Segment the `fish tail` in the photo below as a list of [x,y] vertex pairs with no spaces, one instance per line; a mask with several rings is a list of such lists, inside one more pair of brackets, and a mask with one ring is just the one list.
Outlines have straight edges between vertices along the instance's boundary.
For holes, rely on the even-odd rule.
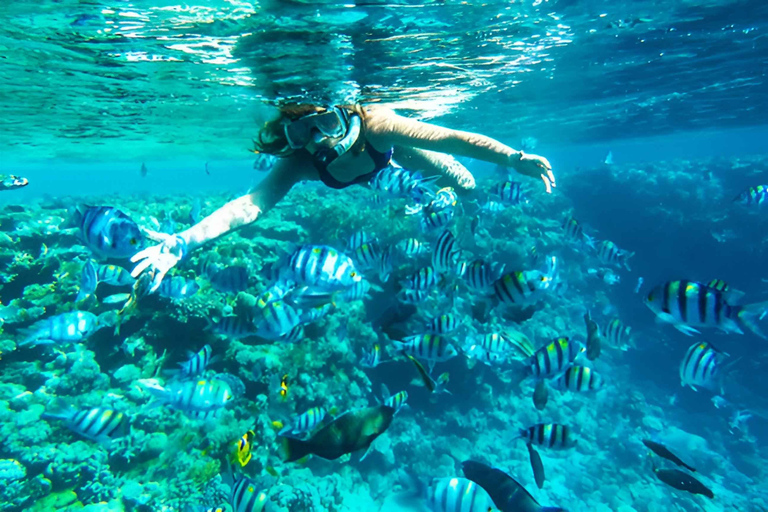
[[310,442],[295,438],[289,437],[283,437],[282,444],[280,450],[280,454],[284,462],[290,462],[299,460],[312,454],[312,446]]
[[735,316],[736,323],[746,328],[756,335],[764,339],[768,339],[764,332],[760,328],[757,324],[757,321],[762,320],[768,313],[768,301],[767,301],[742,306],[744,307],[738,307]]

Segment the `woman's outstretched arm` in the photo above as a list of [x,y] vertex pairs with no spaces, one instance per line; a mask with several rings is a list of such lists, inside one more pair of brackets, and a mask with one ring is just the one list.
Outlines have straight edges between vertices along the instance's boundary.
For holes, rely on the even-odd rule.
[[473,176],[468,169],[449,154],[440,153],[412,148],[413,147],[395,146],[393,156],[397,163],[411,170],[417,170],[422,172],[427,176],[440,175],[444,176],[452,182],[451,184],[466,190],[474,189],[476,185],[475,180]]

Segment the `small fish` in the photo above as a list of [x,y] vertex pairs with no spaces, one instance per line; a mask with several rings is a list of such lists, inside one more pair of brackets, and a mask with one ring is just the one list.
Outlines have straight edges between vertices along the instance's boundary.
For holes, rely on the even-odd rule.
[[567,216],[563,221],[562,226],[566,240],[571,243],[575,243],[580,244],[586,242],[592,242],[584,233],[583,228],[578,220],[571,216]]
[[463,277],[470,289],[480,292],[486,292],[493,284],[504,272],[504,265],[499,265],[495,263],[487,263],[480,258],[469,263]]
[[104,283],[113,286],[132,286],[135,282],[135,280],[127,269],[116,265],[108,264],[110,265],[99,265],[96,272],[97,272],[98,283]]
[[415,273],[409,276],[401,283],[404,288],[417,291],[426,291],[438,285],[439,279],[437,272],[431,267],[424,267]]
[[639,293],[641,288],[643,284],[643,278],[642,276],[638,278],[637,284],[635,288],[634,293],[637,294]]
[[162,281],[158,290],[158,294],[162,297],[174,300],[179,300],[188,298],[194,295],[199,291],[200,287],[195,280],[188,280],[181,276],[175,276],[171,278],[167,278]]
[[217,360],[216,356],[212,356],[212,348],[207,344],[196,353],[188,353],[189,359],[183,363],[179,363],[181,367],[180,374],[187,377],[195,377],[204,373],[208,366],[209,365]]
[[254,309],[255,318],[253,320],[253,325],[256,329],[256,333],[262,338],[272,340],[276,340],[286,335],[302,322],[301,314],[295,309],[287,303],[282,301],[274,301],[261,308]]
[[671,487],[694,494],[698,494],[703,495],[714,500],[714,493],[707,487],[694,477],[682,471],[675,469],[667,469],[659,470],[654,468],[654,472],[657,478]]
[[283,436],[282,456],[285,463],[299,460],[310,455],[315,455],[327,460],[334,460],[358,450],[368,449],[373,441],[389,428],[395,413],[395,409],[387,405],[382,404],[377,406],[348,411],[329,422],[305,440]]
[[549,395],[547,383],[545,379],[540,379],[537,383],[533,395],[533,402],[536,409],[541,411],[545,408],[548,401],[548,397]]
[[616,244],[608,240],[604,240],[599,245],[597,249],[598,258],[602,263],[615,265],[626,268],[626,270],[631,271],[628,261],[635,253],[619,249]]
[[591,361],[592,361],[598,358],[601,352],[602,338],[600,334],[599,326],[592,320],[589,311],[584,316],[587,332],[586,357]]
[[74,213],[74,222],[80,229],[81,238],[85,244],[97,257],[102,259],[111,258],[124,259],[132,256],[143,247],[144,237],[137,224],[124,213],[116,208],[109,206],[86,206],[77,208]]
[[529,458],[535,481],[539,489],[543,488],[545,480],[545,475],[543,462],[538,452],[533,447],[531,443],[525,443],[529,454]]
[[247,268],[239,265],[225,267],[209,277],[212,287],[217,291],[224,293],[236,293],[242,291],[247,290],[249,286],[249,277]]
[[257,335],[257,330],[253,323],[236,316],[223,316],[218,322],[214,322],[209,319],[206,329],[215,334],[233,339],[241,339]]
[[234,512],[269,512],[271,501],[269,497],[265,492],[260,490],[254,481],[244,475],[239,475],[232,486],[232,492],[230,498],[230,504]]
[[279,395],[283,401],[286,401],[288,396],[289,390],[289,375],[285,374],[281,377],[280,382]]
[[408,391],[401,391],[390,396],[384,400],[383,404],[395,409],[395,415],[402,408],[405,406],[408,398]]
[[572,435],[569,427],[562,425],[549,423],[547,424],[538,424],[520,431],[519,437],[525,439],[527,443],[555,449],[566,449],[575,445],[575,440]]
[[451,187],[445,187],[438,190],[434,193],[434,197],[427,206],[427,209],[434,211],[438,211],[450,207],[456,207],[458,203],[458,196],[455,190]]
[[297,325],[285,334],[281,336],[277,337],[276,341],[284,343],[294,344],[299,342],[305,338],[305,333],[303,325]]
[[46,420],[55,419],[64,421],[69,429],[81,436],[98,443],[107,444],[112,440],[126,434],[128,419],[124,414],[108,408],[98,408],[81,409],[69,408],[59,413],[43,413],[41,417]]
[[451,343],[445,338],[439,335],[425,334],[406,337],[401,341],[392,341],[396,351],[426,360],[430,363],[430,368],[437,362],[444,362],[456,357],[458,353]]
[[0,191],[8,190],[12,190],[24,187],[29,184],[29,180],[25,178],[15,175],[10,175],[6,176],[0,175]]
[[686,464],[663,445],[648,439],[642,439],[643,444],[657,455],[670,461],[677,465],[685,468],[692,472],[697,472],[694,468]]
[[589,367],[579,366],[572,366],[566,370],[564,374],[555,380],[554,384],[558,389],[567,390],[574,392],[581,392],[597,390],[601,388],[603,384],[602,377],[596,372]]
[[432,379],[431,375],[426,371],[421,363],[417,359],[410,355],[407,355],[408,359],[414,364],[425,386],[431,393],[436,392],[449,392],[443,388],[448,381],[449,377],[447,372],[440,375],[437,380]]
[[754,321],[756,317],[762,318],[768,309],[768,302],[764,302],[740,306],[735,306],[728,303],[726,295],[720,291],[697,282],[683,280],[668,282],[654,288],[646,298],[645,303],[657,316],[658,321],[672,324],[677,329],[687,335],[699,334],[697,327],[713,327],[728,333],[736,333],[743,334],[742,327],[746,327],[756,335],[765,339],[766,337]]
[[434,193],[429,186],[440,177],[440,176],[424,178],[418,173],[413,173],[402,168],[390,165],[378,172],[369,182],[370,188],[379,194],[410,199],[420,202],[425,197],[433,197]]
[[307,286],[328,291],[334,291],[348,288],[361,280],[362,276],[358,271],[353,260],[349,257],[328,246],[314,245],[304,245],[297,248],[287,256],[285,261],[278,270],[280,278],[285,281],[290,281],[299,286]]
[[547,377],[555,377],[564,372],[585,349],[582,344],[575,340],[571,340],[567,337],[560,337],[537,350],[525,363],[528,367],[532,375],[538,378]]
[[522,190],[522,184],[518,182],[513,182],[507,181],[505,182],[496,184],[491,188],[490,193],[500,199],[503,204],[508,205],[516,205],[529,202]]
[[86,299],[94,294],[98,284],[98,280],[96,268],[92,261],[89,259],[84,265],[81,273],[80,286],[75,302],[79,302]]
[[140,176],[143,178],[147,176],[148,172],[148,171],[147,167],[145,163],[142,163],[140,169]]
[[241,467],[245,467],[250,461],[252,457],[251,449],[255,434],[252,430],[248,430],[237,442],[237,450],[236,454],[237,460]]
[[396,249],[402,253],[409,257],[414,257],[429,252],[429,246],[415,238],[409,238],[400,242],[396,245]]
[[447,334],[452,332],[459,328],[460,322],[456,315],[452,314],[445,314],[434,318],[426,326],[428,332],[432,334]]
[[103,326],[99,324],[99,318],[91,312],[75,310],[50,317],[36,322],[19,333],[23,338],[18,343],[19,347],[30,345],[79,342],[87,338]]
[[177,410],[201,412],[210,411],[225,407],[233,400],[234,395],[228,380],[220,378],[209,379],[173,381],[167,386],[163,386],[153,379],[148,379],[140,382],[159,402]]
[[352,252],[352,257],[357,267],[362,270],[374,268],[377,266],[382,256],[382,249],[378,241],[370,241],[361,245]]
[[496,512],[497,510],[492,499],[484,489],[469,479],[453,477],[433,478],[423,490],[423,496],[427,509],[431,512]]
[[688,386],[695,391],[699,387],[715,392],[722,388],[722,384],[721,380],[723,363],[728,355],[718,350],[709,343],[702,342],[691,345],[687,351],[685,356],[681,362],[679,370],[682,386]]
[[433,249],[432,260],[432,268],[438,273],[444,273],[451,272],[457,263],[460,255],[460,251],[457,247],[456,241],[451,231],[446,229],[441,234],[438,238]]
[[609,151],[604,160],[604,164],[610,166],[614,164],[614,159],[612,151]]
[[346,251],[351,252],[355,251],[364,245],[375,241],[375,238],[366,232],[364,231],[357,231],[348,237],[346,244]]
[[495,295],[501,303],[512,305],[527,305],[535,303],[540,299],[542,294],[553,286],[556,266],[556,261],[554,257],[549,258],[548,270],[546,273],[538,270],[526,271],[519,271],[505,274],[495,281],[493,285]]
[[323,423],[329,413],[324,407],[314,407],[295,417],[292,421],[278,432],[278,435],[288,437],[301,437],[314,430]]
[[382,248],[381,255],[378,265],[378,272],[379,280],[383,283],[387,282],[393,270],[392,255],[392,250],[390,246]]
[[733,202],[748,206],[755,205],[759,206],[764,203],[768,194],[768,185],[756,185],[758,186],[749,187],[734,198]]
[[363,354],[360,361],[360,366],[367,368],[374,368],[378,366],[381,362],[380,346],[378,344],[374,344],[370,350],[363,349]]
[[626,351],[628,347],[633,346],[633,342],[631,334],[631,327],[624,325],[619,318],[614,318],[607,323],[604,330],[606,339],[609,341],[612,346]]
[[445,208],[445,209],[438,211],[425,212],[420,221],[420,225],[422,232],[426,233],[447,227],[453,219],[455,215],[455,210],[452,208]]
[[397,299],[402,303],[411,305],[425,302],[429,297],[429,292],[424,290],[416,290],[404,288],[398,292]]

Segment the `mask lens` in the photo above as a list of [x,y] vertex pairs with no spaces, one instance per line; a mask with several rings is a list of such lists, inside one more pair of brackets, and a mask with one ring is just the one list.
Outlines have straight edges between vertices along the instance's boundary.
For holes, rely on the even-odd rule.
[[295,149],[303,147],[312,139],[312,131],[313,129],[318,131],[327,137],[339,137],[343,136],[345,132],[345,128],[339,115],[335,110],[319,114],[314,114],[304,117],[286,125],[285,130],[286,137],[291,147]]

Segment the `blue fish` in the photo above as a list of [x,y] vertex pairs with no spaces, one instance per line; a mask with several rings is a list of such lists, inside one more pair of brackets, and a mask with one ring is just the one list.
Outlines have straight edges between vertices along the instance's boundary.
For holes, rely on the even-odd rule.
[[174,300],[184,299],[192,296],[197,293],[200,287],[195,280],[188,280],[180,276],[175,276],[172,278],[163,280],[158,290],[158,294],[163,297]]
[[95,332],[100,328],[98,317],[92,313],[85,311],[75,311],[69,312],[57,315],[38,321],[20,333],[25,337],[17,345],[21,346],[57,343],[80,342]]
[[75,223],[80,229],[82,238],[86,246],[98,257],[102,259],[111,258],[128,258],[144,247],[144,238],[137,224],[127,215],[116,208],[109,206],[84,206],[78,208],[75,213]]
[[210,278],[211,284],[215,290],[224,293],[235,293],[246,290],[249,286],[249,279],[247,267],[242,266],[229,266],[215,272]]

